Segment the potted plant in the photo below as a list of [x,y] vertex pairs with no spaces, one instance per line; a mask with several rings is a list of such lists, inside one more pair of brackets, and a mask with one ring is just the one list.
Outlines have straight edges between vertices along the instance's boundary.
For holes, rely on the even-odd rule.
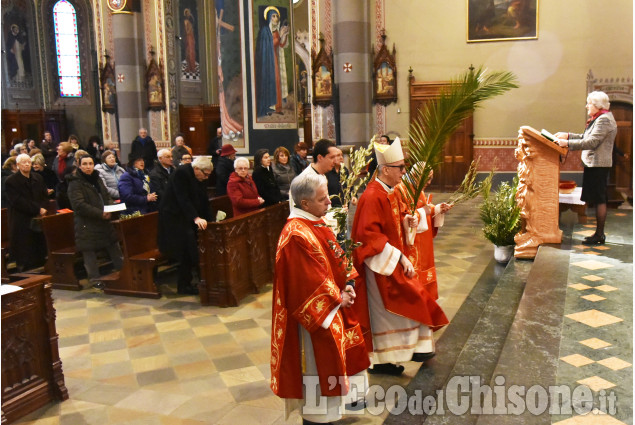
[[518,183],[518,176],[513,179],[512,184],[505,182],[500,183],[496,191],[490,193],[491,187],[491,181],[484,184],[482,194],[484,200],[480,207],[480,217],[483,222],[483,231],[485,238],[495,245],[495,260],[502,263],[508,262],[513,253],[515,235],[521,229],[520,209],[516,201],[516,194]]

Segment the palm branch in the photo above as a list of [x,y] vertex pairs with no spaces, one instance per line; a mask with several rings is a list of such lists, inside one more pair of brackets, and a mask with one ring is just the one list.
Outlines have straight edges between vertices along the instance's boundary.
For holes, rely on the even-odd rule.
[[[441,163],[441,156],[445,144],[449,138],[466,118],[484,101],[517,87],[515,74],[508,72],[495,72],[489,73],[481,67],[471,70],[450,81],[448,88],[442,90],[437,100],[428,102],[424,108],[419,110],[417,115],[410,128],[410,136],[406,146],[409,153],[407,160],[408,173],[404,176],[403,180],[411,207],[411,211],[414,212],[430,174]],[[415,163],[422,165],[414,167]]]

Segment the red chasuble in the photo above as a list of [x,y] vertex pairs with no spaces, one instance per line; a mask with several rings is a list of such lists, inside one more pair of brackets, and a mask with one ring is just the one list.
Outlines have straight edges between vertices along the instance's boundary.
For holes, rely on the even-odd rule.
[[[389,194],[378,181],[372,181],[367,187],[359,201],[352,229],[352,239],[363,244],[354,251],[355,268],[359,271],[355,289],[358,297],[352,307],[357,313],[363,329],[368,350],[372,352],[372,339],[370,331],[367,291],[365,283],[365,260],[381,253],[387,243],[404,253],[405,251],[399,203],[394,193]],[[406,277],[402,265],[398,263],[392,275],[386,277],[375,272],[375,278],[385,309],[390,312],[416,321],[436,330],[448,324],[448,320],[440,307],[420,283],[418,277],[410,278]]]
[[[343,252],[338,248],[337,254],[329,245],[329,241],[336,242],[332,232],[323,221],[312,221],[302,218],[292,218],[287,221],[278,242],[273,290],[271,345],[271,387],[274,393],[282,398],[303,398],[302,365],[303,358],[298,325],[310,332],[322,396],[342,396],[349,392],[348,377],[366,369],[370,364],[360,326],[352,309],[340,307],[329,327],[325,330],[321,325],[332,310],[342,302],[340,294],[345,288],[347,279],[345,265],[338,257]],[[354,269],[351,278],[358,276]]]
[[[414,245],[409,245],[404,242],[404,253],[409,259],[413,265],[417,274],[419,281],[434,300],[438,300],[438,293],[436,271],[435,266],[433,238],[437,236],[438,228],[433,226],[432,214],[427,214],[426,218],[428,230],[424,232],[416,234]],[[411,213],[406,190],[402,183],[395,187],[394,194],[397,198],[402,219],[405,215]],[[417,209],[423,208],[426,204],[424,193],[423,192],[417,204]],[[433,211],[435,205],[427,204]]]

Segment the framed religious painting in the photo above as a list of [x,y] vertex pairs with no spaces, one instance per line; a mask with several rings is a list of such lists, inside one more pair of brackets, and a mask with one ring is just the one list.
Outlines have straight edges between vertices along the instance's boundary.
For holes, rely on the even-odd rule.
[[[148,105],[148,109],[157,111],[166,109],[165,102],[165,88],[163,76],[161,70],[163,66],[159,67],[153,56],[148,66],[145,77],[146,83]],[[155,52],[151,51],[152,57]]]
[[290,0],[249,0],[250,31],[250,50],[252,69],[251,73],[253,130],[288,129],[294,129],[298,127],[294,76],[295,64],[295,51],[293,33],[293,10]]
[[388,51],[385,42],[386,36],[384,31],[381,32],[382,44],[375,56],[373,64],[373,102],[384,106],[397,101],[397,80],[396,57],[396,51],[393,43],[392,53]]
[[114,68],[110,60],[110,56],[106,53],[105,58],[105,62],[100,72],[101,76],[100,81],[102,96],[102,112],[114,113],[116,108],[116,82]]
[[324,46],[325,41],[322,35],[320,37],[320,50],[316,53],[312,51],[312,70],[313,104],[325,107],[332,103],[333,93],[333,83],[334,79],[333,70],[333,56],[332,51],[327,52]]
[[534,39],[538,38],[538,0],[467,0],[467,42],[479,42]]

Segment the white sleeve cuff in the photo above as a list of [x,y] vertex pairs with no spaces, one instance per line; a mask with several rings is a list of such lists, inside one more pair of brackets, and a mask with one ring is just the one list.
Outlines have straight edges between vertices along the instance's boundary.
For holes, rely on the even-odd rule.
[[337,305],[329,314],[321,325],[322,328],[326,329],[329,327],[333,320],[336,314],[340,307],[340,305]]
[[440,203],[435,206],[434,214],[435,212],[434,221],[434,227],[438,228],[443,226],[445,214],[441,212]]
[[416,231],[418,233],[422,233],[428,230],[427,218],[425,208],[421,208],[417,209],[420,215],[419,222]]
[[373,272],[386,276],[392,275],[399,261],[401,255],[400,251],[388,243],[387,242],[382,252],[372,257],[365,259],[364,262]]

